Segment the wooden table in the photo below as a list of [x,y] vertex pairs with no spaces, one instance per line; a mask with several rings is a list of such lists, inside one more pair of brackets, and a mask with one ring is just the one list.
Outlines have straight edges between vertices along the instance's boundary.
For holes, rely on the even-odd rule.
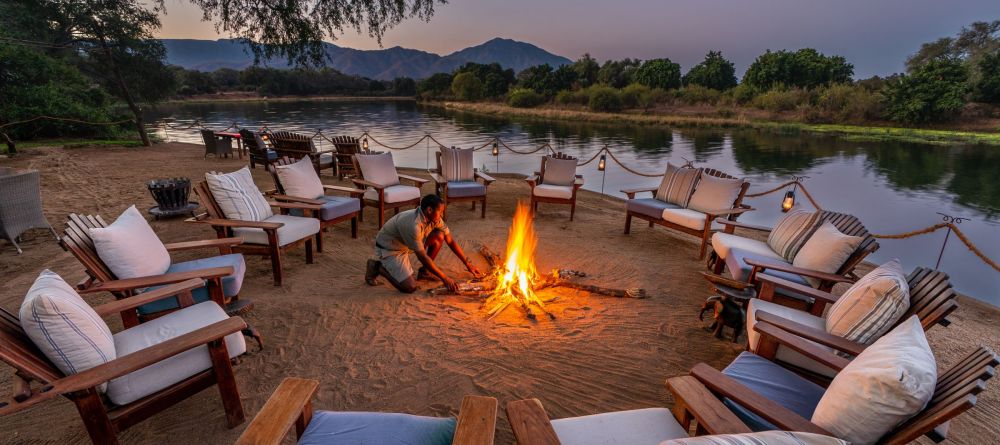
[[215,132],[215,136],[225,139],[231,144],[232,140],[236,139],[237,145],[237,152],[240,159],[242,159],[244,154],[244,149],[242,144],[241,137],[240,133],[236,132]]

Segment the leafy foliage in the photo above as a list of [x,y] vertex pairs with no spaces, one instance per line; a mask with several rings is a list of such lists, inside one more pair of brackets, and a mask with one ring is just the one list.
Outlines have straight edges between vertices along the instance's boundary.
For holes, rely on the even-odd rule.
[[983,102],[996,104],[1000,104],[1000,51],[983,56],[979,62],[978,65],[981,76],[975,85],[975,91],[976,99]]
[[704,60],[690,69],[683,78],[683,83],[685,86],[696,85],[720,91],[724,91],[737,86],[737,81],[734,64],[730,61],[726,60],[719,51],[711,51],[706,55]]
[[452,81],[451,89],[453,94],[460,100],[472,101],[477,100],[483,97],[484,89],[484,84],[476,75],[470,72],[462,72],[455,75]]
[[483,97],[493,98],[504,96],[510,87],[515,81],[515,75],[513,69],[503,69],[499,63],[481,64],[470,62],[455,70],[455,74],[466,73],[471,73],[477,77],[483,84]]
[[580,59],[573,63],[572,68],[580,86],[585,88],[598,82],[598,74],[601,68],[597,61],[591,57],[589,53],[585,53]]
[[622,103],[619,91],[611,87],[602,85],[595,85],[589,89],[589,101],[588,106],[591,111],[604,112],[615,112],[622,110]]
[[672,60],[664,58],[662,59],[653,59],[645,61],[636,71],[634,77],[634,81],[652,88],[675,89],[681,87],[681,74],[680,65],[671,61]]
[[525,88],[514,88],[509,91],[508,96],[508,104],[513,107],[518,108],[530,108],[540,105],[545,102],[545,98],[540,94],[531,89]]
[[572,66],[566,65],[553,69],[549,64],[544,64],[525,69],[517,74],[518,86],[531,89],[547,97],[551,97],[561,90],[570,89],[576,80],[576,77]]
[[811,48],[805,48],[794,52],[784,51],[773,52],[769,50],[757,58],[744,74],[743,83],[760,91],[766,91],[771,89],[779,83],[789,87],[811,88],[832,83],[838,83],[849,82],[853,74],[853,65],[849,63],[842,56],[826,56]]
[[884,93],[886,98],[888,115],[892,120],[916,124],[945,120],[952,117],[961,110],[965,103],[965,96],[969,89],[966,83],[968,75],[967,69],[960,61],[949,59],[936,59],[918,67],[913,73],[896,78],[888,83]]
[[441,97],[448,94],[451,90],[452,81],[453,75],[450,73],[436,73],[420,81],[417,85],[417,93],[422,97]]
[[606,61],[599,70],[597,76],[597,82],[617,88],[622,88],[634,82],[634,73],[641,65],[641,61],[637,59],[629,59],[627,58],[620,61]]

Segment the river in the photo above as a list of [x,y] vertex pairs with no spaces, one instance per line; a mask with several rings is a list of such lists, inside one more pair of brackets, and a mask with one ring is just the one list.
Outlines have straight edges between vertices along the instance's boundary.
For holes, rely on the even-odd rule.
[[[234,123],[253,129],[265,124],[273,130],[289,130],[311,135],[320,129],[327,135],[360,135],[364,130],[388,146],[408,146],[428,133],[445,145],[463,147],[481,146],[497,135],[515,150],[527,151],[549,142],[555,149],[586,160],[606,144],[623,163],[638,171],[662,174],[668,161],[678,165],[690,159],[698,166],[711,167],[751,180],[751,193],[772,188],[795,176],[807,176],[803,184],[823,208],[857,215],[871,232],[883,234],[907,232],[943,221],[938,212],[966,219],[959,227],[989,256],[1000,261],[1000,148],[979,146],[942,146],[889,142],[852,142],[836,136],[785,135],[740,129],[678,129],[488,117],[430,107],[407,101],[356,102],[352,101],[285,101],[277,102],[232,102],[167,104],[148,112],[151,122],[166,120],[181,125],[199,121],[209,128],[222,129]],[[940,269],[949,273],[958,291],[1000,307],[1000,274],[978,259],[952,234],[942,255]],[[882,239],[880,249],[868,259],[877,263],[898,257],[907,271],[917,266],[935,267],[946,231],[900,240]],[[606,172],[597,171],[597,161],[580,168],[589,190],[624,197],[619,189],[657,185],[660,179],[632,175],[609,160]],[[476,166],[494,172],[528,174],[538,168],[540,154],[521,155],[502,149],[499,157],[492,156],[488,148],[475,153]],[[740,221],[771,226],[780,216],[781,192],[746,201],[758,210],[742,215]],[[433,144],[425,141],[410,149],[392,151],[398,166],[425,168],[433,164]],[[160,132],[170,140],[199,143],[202,139],[196,129]],[[796,195],[800,206],[810,206],[801,192]]]

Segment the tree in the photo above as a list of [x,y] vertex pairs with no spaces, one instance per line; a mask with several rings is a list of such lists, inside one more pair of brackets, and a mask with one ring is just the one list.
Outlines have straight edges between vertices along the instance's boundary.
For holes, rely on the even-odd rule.
[[887,104],[887,113],[891,119],[913,124],[917,124],[945,120],[955,115],[963,108],[968,90],[967,82],[968,74],[966,67],[961,61],[950,59],[938,59],[929,62],[919,67],[911,74],[889,80],[884,92]]
[[451,90],[454,95],[461,100],[472,101],[482,98],[484,89],[483,83],[472,72],[463,72],[455,75],[452,81]]
[[651,88],[676,89],[681,86],[681,69],[679,64],[672,62],[670,59],[665,58],[661,59],[652,59],[644,62],[635,73],[634,80],[639,83],[647,86]]
[[452,80],[453,76],[449,73],[435,73],[429,77],[420,81],[417,86],[417,92],[422,96],[437,97],[441,97],[447,94],[451,91]]
[[906,62],[907,72],[911,73],[920,67],[932,61],[942,59],[957,59],[967,61],[974,77],[978,77],[978,64],[981,58],[1000,50],[1000,19],[990,22],[975,22],[968,26],[962,28],[954,38],[950,37],[941,38],[933,42],[924,43],[918,52],[910,56]]
[[595,59],[591,57],[589,53],[585,53],[580,59],[573,63],[572,68],[581,87],[585,88],[596,83],[597,83],[598,74],[600,70],[600,66]]
[[464,65],[455,71],[455,74],[465,72],[469,72],[475,75],[484,85],[483,96],[492,98],[505,96],[511,84],[515,83],[515,75],[512,69],[503,69],[499,63],[481,64],[470,62]]
[[683,82],[685,86],[692,84],[721,91],[727,90],[736,86],[737,82],[734,65],[731,61],[726,60],[719,51],[710,51],[702,62],[692,67],[684,77]]
[[607,61],[603,64],[598,72],[597,79],[597,83],[608,85],[617,88],[622,88],[634,82],[634,73],[641,65],[641,61],[637,59],[631,59],[627,58],[620,61]]
[[826,56],[811,48],[805,48],[794,52],[784,50],[775,52],[769,50],[757,58],[744,74],[743,83],[760,91],[766,91],[779,84],[789,87],[811,88],[832,83],[842,83],[851,81],[853,74],[853,65],[849,63],[842,56]]
[[393,80],[393,93],[398,96],[414,96],[416,93],[416,82],[412,78],[406,77],[398,77]]
[[546,98],[553,97],[558,91],[570,89],[577,80],[576,74],[571,65],[563,65],[555,69],[546,64],[526,68],[526,69],[517,74],[518,86],[531,89],[545,96]]
[[986,55],[982,57],[978,64],[979,71],[981,76],[975,85],[976,100],[988,103],[1000,104],[1000,50],[992,54]]

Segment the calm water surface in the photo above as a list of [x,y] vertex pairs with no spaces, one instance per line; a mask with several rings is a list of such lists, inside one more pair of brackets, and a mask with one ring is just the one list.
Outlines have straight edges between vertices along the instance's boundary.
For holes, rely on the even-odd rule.
[[[642,172],[662,173],[668,161],[678,164],[688,160],[747,178],[752,182],[751,192],[769,189],[788,180],[791,175],[808,176],[806,186],[823,208],[854,214],[874,233],[901,233],[941,222],[940,212],[970,219],[960,227],[989,257],[1000,260],[1000,147],[942,146],[878,142],[853,142],[834,137],[807,135],[784,136],[747,130],[674,129],[494,118],[421,106],[411,102],[298,102],[190,104],[167,105],[150,112],[151,121],[168,118],[179,125],[199,120],[210,128],[222,129],[234,122],[252,128],[265,124],[272,128],[312,134],[319,128],[327,135],[357,135],[366,130],[386,145],[405,146],[429,133],[444,144],[462,147],[480,146],[496,135],[516,150],[529,150],[548,142],[561,151],[587,160],[605,144],[626,164]],[[953,235],[944,253],[940,268],[949,273],[959,290],[1000,307],[1000,275],[977,258]],[[900,257],[907,272],[917,266],[934,267],[945,233],[941,232],[903,240],[880,240],[881,248],[871,259],[876,262]],[[499,161],[487,149],[475,153],[476,166],[495,172],[528,174],[537,169],[541,153],[521,156],[502,149]],[[609,160],[603,187],[606,194],[622,196],[619,189],[658,185],[659,179],[630,175]],[[779,217],[780,192],[747,201],[758,210],[742,215],[741,221],[772,226]],[[433,147],[423,142],[412,149],[392,151],[398,166],[425,168],[433,164]],[[586,189],[600,192],[602,188],[602,174],[594,162],[577,171],[586,177]],[[171,130],[166,136],[171,140],[200,143],[200,134],[193,130]],[[800,192],[799,205],[809,206]]]

